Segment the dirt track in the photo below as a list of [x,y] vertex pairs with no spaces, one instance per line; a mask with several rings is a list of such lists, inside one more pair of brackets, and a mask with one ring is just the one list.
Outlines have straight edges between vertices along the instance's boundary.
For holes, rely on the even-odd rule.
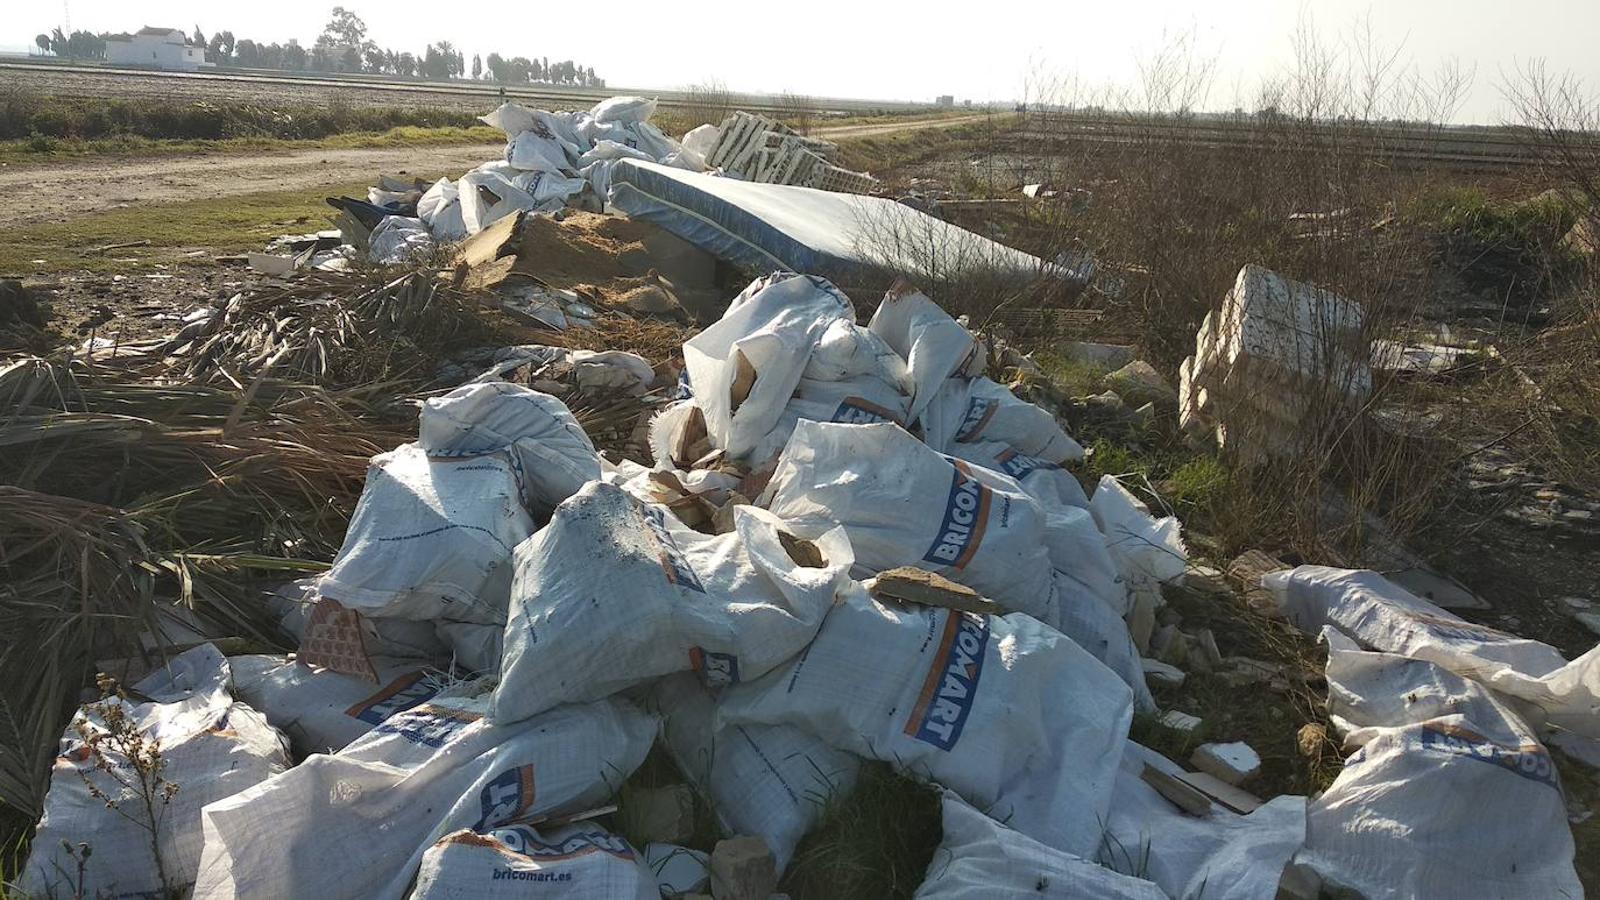
[[199,155],[93,159],[26,167],[0,167],[0,192],[12,198],[7,228],[68,219],[109,208],[220,197],[272,191],[310,190],[325,185],[374,181],[379,173],[395,175],[448,173],[455,176],[503,153],[503,144],[432,147],[292,151],[279,153],[219,153]]

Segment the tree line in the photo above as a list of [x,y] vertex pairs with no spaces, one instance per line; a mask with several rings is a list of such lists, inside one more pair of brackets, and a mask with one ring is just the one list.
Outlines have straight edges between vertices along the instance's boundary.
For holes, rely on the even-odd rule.
[[[206,49],[208,60],[219,66],[317,72],[382,74],[443,80],[467,76],[467,59],[449,40],[430,44],[419,54],[382,48],[368,37],[365,22],[345,7],[335,6],[327,26],[308,49],[293,38],[282,44],[239,39],[229,30],[216,31],[208,39],[197,25],[190,41]],[[605,81],[597,76],[593,67],[582,66],[571,60],[552,61],[548,58],[506,57],[492,52],[485,57],[472,56],[469,77],[507,84],[540,82],[587,87],[605,87]],[[114,35],[78,31],[66,36],[58,27],[53,33],[36,35],[35,42],[42,52],[70,59],[105,59],[106,40]]]

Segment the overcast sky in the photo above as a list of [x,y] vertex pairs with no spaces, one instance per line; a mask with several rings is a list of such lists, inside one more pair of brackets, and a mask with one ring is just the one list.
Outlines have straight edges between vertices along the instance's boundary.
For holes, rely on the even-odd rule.
[[[718,79],[732,89],[827,96],[925,100],[946,93],[979,101],[1022,98],[1045,72],[1051,80],[1073,79],[1082,97],[1138,82],[1140,63],[1185,34],[1196,48],[1191,57],[1216,63],[1205,108],[1252,107],[1261,80],[1281,74],[1293,59],[1291,36],[1307,17],[1330,48],[1347,43],[1355,22],[1366,19],[1381,46],[1401,49],[1402,62],[1430,74],[1453,58],[1476,75],[1457,120],[1497,123],[1503,119],[1501,85],[1520,63],[1542,58],[1552,70],[1571,71],[1600,89],[1600,0],[1318,0],[1302,3],[1285,0],[1071,0],[895,3],[830,0],[696,4],[676,2],[557,2],[353,0],[346,4],[366,20],[372,39],[386,47],[419,51],[430,41],[449,39],[465,52],[569,58],[592,67],[613,86],[674,88]],[[312,43],[334,4],[323,0],[278,0],[235,5],[203,0],[70,0],[71,27],[96,31],[130,31],[146,25],[233,31],[237,38]],[[0,32],[0,44],[21,47],[35,34],[63,24],[63,3],[12,1]]]

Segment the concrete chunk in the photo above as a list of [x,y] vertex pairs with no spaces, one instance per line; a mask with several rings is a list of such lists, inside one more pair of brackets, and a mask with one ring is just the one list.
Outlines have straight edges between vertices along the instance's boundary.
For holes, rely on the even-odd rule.
[[1261,763],[1259,756],[1249,745],[1243,742],[1201,744],[1192,755],[1190,761],[1195,767],[1230,785],[1237,786],[1255,775],[1259,772]]
[[712,896],[718,900],[766,900],[774,891],[778,882],[778,874],[772,853],[760,837],[742,836],[718,841],[711,855],[711,880]]
[[1005,614],[1003,610],[991,601],[985,599],[970,587],[955,582],[935,573],[915,567],[903,566],[884,571],[877,576],[871,588],[872,595],[880,599],[887,598],[900,601],[982,614]]

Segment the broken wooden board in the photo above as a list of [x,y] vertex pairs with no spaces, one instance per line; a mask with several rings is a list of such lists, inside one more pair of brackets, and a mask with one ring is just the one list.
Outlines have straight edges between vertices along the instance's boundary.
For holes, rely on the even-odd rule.
[[1211,802],[1206,794],[1180,778],[1146,764],[1141,773],[1141,779],[1151,786],[1166,799],[1188,814],[1197,817],[1203,817],[1209,815],[1212,809]]
[[1260,807],[1264,802],[1242,788],[1228,784],[1215,776],[1204,772],[1187,772],[1179,777],[1183,782],[1231,811],[1246,815]]

